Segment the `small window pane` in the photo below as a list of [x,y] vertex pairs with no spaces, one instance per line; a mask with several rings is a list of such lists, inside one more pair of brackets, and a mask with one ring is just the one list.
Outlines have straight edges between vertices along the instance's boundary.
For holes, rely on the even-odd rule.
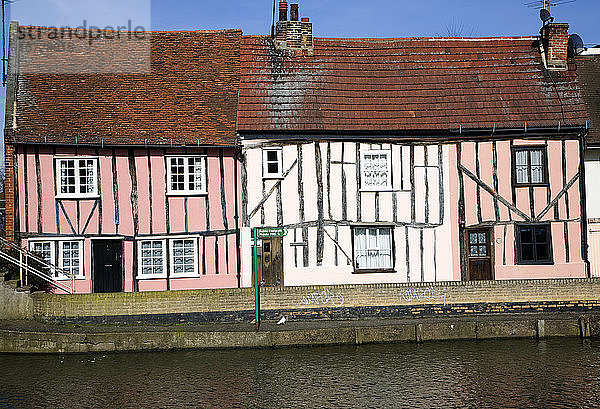
[[470,233],[470,244],[477,244],[478,240],[478,236],[477,233]]
[[479,246],[479,256],[483,256],[481,257],[487,256],[487,250],[486,246]]
[[278,167],[279,168],[277,163],[268,163],[267,167],[269,175],[270,174],[277,174],[279,171]]
[[481,243],[485,244],[487,242],[486,237],[486,233],[479,233],[479,237],[478,237],[480,245]]
[[470,246],[470,256],[475,257],[477,257],[479,255],[478,252],[478,246]]
[[523,226],[525,227],[521,227],[521,242],[524,243],[533,243],[533,236],[531,227],[527,226],[528,227]]
[[521,256],[524,261],[534,261],[533,246],[533,244],[522,244],[521,247]]
[[535,230],[535,237],[536,243],[544,243],[547,241],[547,237],[546,233],[547,233],[546,227],[536,227]]
[[270,161],[278,161],[278,152],[276,151],[270,150],[272,151],[267,151],[267,160]]
[[549,259],[548,254],[548,246],[545,244],[537,244],[536,247],[537,254],[536,254],[538,262],[539,261],[544,261]]

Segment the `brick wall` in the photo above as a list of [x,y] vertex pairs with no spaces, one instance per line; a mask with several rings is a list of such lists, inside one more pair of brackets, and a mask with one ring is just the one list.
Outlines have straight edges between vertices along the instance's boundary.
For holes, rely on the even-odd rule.
[[541,30],[545,41],[547,64],[549,69],[566,69],[567,65],[568,31],[569,25],[566,23],[549,23]]
[[[299,318],[351,318],[374,316],[457,314],[465,313],[557,310],[562,311],[594,310],[600,308],[600,279],[558,279],[554,280],[523,280],[480,282],[451,282],[431,284],[389,284],[261,288],[261,306],[266,318],[272,318],[283,312]],[[132,293],[65,295],[33,294],[35,317],[43,320],[104,322],[117,321],[213,321],[244,320],[252,316],[254,305],[254,289],[223,289],[184,291]]]
[[5,179],[4,183],[5,201],[5,238],[10,241],[15,241],[15,224],[16,220],[15,209],[15,185],[14,150],[14,145],[5,141]]

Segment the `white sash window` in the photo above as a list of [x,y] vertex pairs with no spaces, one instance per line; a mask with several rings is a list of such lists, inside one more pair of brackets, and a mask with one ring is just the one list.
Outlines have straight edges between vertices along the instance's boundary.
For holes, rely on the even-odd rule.
[[[83,241],[59,241],[59,267],[69,273],[73,274],[77,278],[83,278]],[[69,277],[56,273],[57,277],[61,279],[68,279]]]
[[282,178],[282,148],[274,148],[272,149],[263,149],[263,178]]
[[167,193],[174,195],[194,195],[207,193],[206,157],[202,156],[175,156],[171,157],[167,157]]
[[355,262],[357,270],[389,270],[393,269],[392,251],[392,229],[388,227],[381,228],[377,227],[367,227],[363,228],[354,228]]
[[57,196],[66,198],[71,197],[98,197],[98,191],[97,164],[97,158],[76,158],[60,158],[56,159],[56,164],[57,170],[56,174],[57,182]]

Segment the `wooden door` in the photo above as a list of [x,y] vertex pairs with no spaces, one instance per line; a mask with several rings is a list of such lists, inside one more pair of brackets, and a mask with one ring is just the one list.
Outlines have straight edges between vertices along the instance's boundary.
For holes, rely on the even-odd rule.
[[263,239],[261,248],[259,246],[258,257],[259,282],[261,282],[266,286],[274,286],[283,284],[283,238],[272,238],[270,239]]
[[493,280],[493,270],[491,248],[492,234],[491,229],[474,229],[472,230],[467,230],[467,235],[466,239],[467,243],[468,261],[468,279],[472,281],[485,280]]
[[103,293],[120,292],[124,291],[123,284],[123,242],[119,240],[98,240],[93,242],[93,289],[95,293]]

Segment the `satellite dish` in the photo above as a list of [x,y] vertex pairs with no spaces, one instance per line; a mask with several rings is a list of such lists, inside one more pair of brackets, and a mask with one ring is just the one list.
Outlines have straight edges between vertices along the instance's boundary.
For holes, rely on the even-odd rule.
[[573,34],[569,36],[568,45],[568,56],[572,57],[578,55],[580,55],[585,49],[584,44],[582,39],[579,35],[575,34]]
[[541,19],[543,23],[547,23],[549,21],[554,21],[554,19],[551,15],[549,11],[546,9],[541,9],[540,12],[540,19]]

